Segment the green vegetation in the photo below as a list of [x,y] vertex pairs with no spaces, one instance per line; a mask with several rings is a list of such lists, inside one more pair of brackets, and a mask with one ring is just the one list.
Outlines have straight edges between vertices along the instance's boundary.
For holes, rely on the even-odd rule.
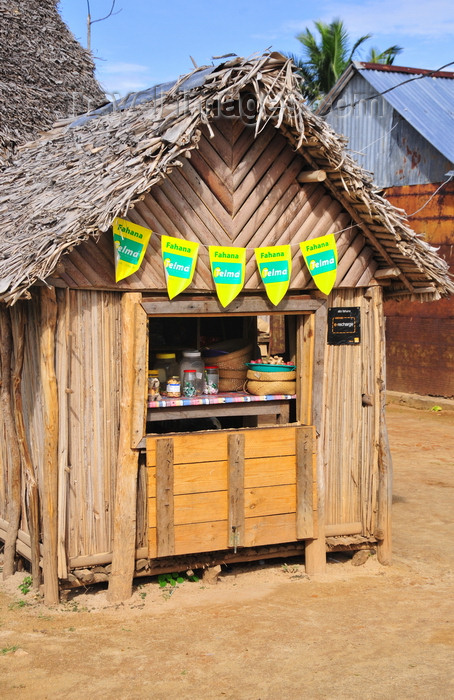
[[28,594],[33,584],[33,580],[32,576],[26,576],[18,587],[19,589],[22,593],[24,595]]
[[[355,59],[359,48],[373,35],[367,34],[362,36],[351,45],[349,34],[342,20],[334,19],[331,23],[327,24],[321,21],[314,22],[319,35],[315,36],[308,28],[296,37],[303,47],[303,57],[289,55],[295,63],[302,78],[301,90],[310,103],[316,104],[329,92],[349,65],[351,61]],[[375,48],[371,49],[367,62],[392,64],[395,57],[403,50],[400,46],[394,45],[381,52]]]
[[173,573],[171,574],[164,574],[158,575],[158,582],[160,587],[163,588],[167,587],[169,585],[173,587],[186,581],[199,582],[199,577],[193,573],[187,574],[189,573]]
[[1,655],[5,655],[9,653],[15,652],[19,647],[17,646],[8,646],[10,647],[5,647],[0,649],[0,653]]

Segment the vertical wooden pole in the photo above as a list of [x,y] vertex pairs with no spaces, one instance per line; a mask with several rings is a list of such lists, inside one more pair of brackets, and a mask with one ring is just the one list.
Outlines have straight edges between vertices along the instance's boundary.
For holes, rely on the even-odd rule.
[[174,513],[174,446],[172,438],[161,438],[156,440],[156,526],[157,556],[169,556],[175,554]]
[[313,470],[314,449],[313,440],[313,427],[310,426],[306,427],[299,427],[296,431],[296,533],[297,539],[301,539],[314,538],[314,496],[313,481],[314,477]]
[[70,379],[70,292],[67,288],[62,298],[62,290],[57,291],[57,300],[60,310],[58,317],[56,333],[57,353],[56,352],[57,364],[59,400],[59,431],[58,470],[58,501],[59,505],[58,514],[57,549],[58,567],[58,577],[66,580],[68,573],[66,546],[66,527],[67,505],[69,474],[69,451],[70,439],[68,427]]
[[5,579],[14,574],[16,550],[16,542],[19,528],[21,509],[21,463],[12,404],[12,379],[11,362],[13,351],[13,342],[10,313],[5,304],[0,304],[0,310],[1,384],[0,401],[8,446],[9,456],[7,474],[7,511],[8,527],[4,550],[3,578]]
[[113,547],[112,570],[107,596],[110,602],[121,602],[131,597],[135,562],[136,525],[137,509],[137,485],[139,452],[131,448],[133,416],[132,411],[136,371],[144,369],[134,367],[135,348],[136,310],[141,300],[141,293],[124,293],[121,302],[121,357],[122,381],[120,407],[120,425],[113,526]]
[[269,354],[273,355],[277,353],[284,353],[286,349],[285,338],[285,315],[273,315],[270,316],[270,329]]
[[392,461],[388,438],[385,414],[386,396],[386,362],[385,325],[382,298],[382,291],[380,287],[373,288],[374,310],[376,315],[375,330],[377,337],[375,341],[380,360],[379,373],[375,379],[377,384],[376,390],[380,395],[380,416],[378,462],[378,505],[377,528],[375,534],[378,541],[377,554],[378,561],[385,566],[391,564],[392,558],[392,522],[391,518],[392,504],[392,490],[393,472]]
[[229,538],[229,545],[235,549],[243,544],[245,533],[244,490],[245,450],[245,434],[236,433],[228,436],[228,516]]
[[327,334],[327,305],[322,305],[315,313],[313,368],[312,403],[312,423],[315,427],[316,435],[317,490],[317,508],[318,538],[306,540],[305,549],[305,567],[308,574],[324,573],[326,566],[325,519],[325,486],[323,440],[323,431],[324,427],[323,420],[325,367],[324,363]]
[[27,440],[23,414],[21,382],[24,354],[26,320],[23,303],[19,302],[11,313],[12,327],[15,351],[14,355],[13,388],[15,424],[21,462],[26,483],[26,491],[25,495],[28,526],[31,543],[31,567],[33,582],[33,587],[36,591],[41,583],[40,554],[39,543],[40,539],[39,526],[39,507],[38,486]]
[[310,425],[312,420],[313,367],[314,352],[315,314],[303,315],[297,317],[297,350],[296,354],[297,376],[296,402],[297,408],[297,419],[301,424]]
[[137,304],[135,310],[135,333],[134,366],[135,371],[134,380],[131,435],[131,447],[136,447],[145,435],[146,429],[146,404],[148,389],[147,375],[148,363],[148,334],[147,315],[142,306]]
[[57,309],[55,291],[44,286],[41,290],[41,359],[40,363],[43,397],[44,433],[42,499],[43,527],[43,553],[44,599],[46,604],[51,605],[58,603],[59,599],[58,580],[57,547],[58,489],[58,437],[59,429],[58,396],[55,369],[55,348]]

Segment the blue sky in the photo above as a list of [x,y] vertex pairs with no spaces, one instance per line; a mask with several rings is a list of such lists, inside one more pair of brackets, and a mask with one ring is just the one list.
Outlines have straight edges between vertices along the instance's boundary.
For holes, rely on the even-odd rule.
[[[364,61],[371,46],[382,50],[395,43],[405,48],[396,61],[398,65],[435,69],[454,60],[454,0],[433,0],[423,3],[412,0],[319,0],[314,10],[314,2],[287,0],[231,0],[227,2],[203,0],[156,2],[152,0],[116,0],[117,15],[92,25],[92,49],[97,69],[97,76],[106,91],[122,95],[173,79],[192,70],[191,55],[199,66],[211,64],[213,56],[232,52],[245,57],[268,49],[300,54],[300,45],[295,36],[307,27],[313,30],[315,19],[329,22],[338,17],[344,21],[352,40],[370,32],[374,35],[357,58]],[[60,0],[60,13],[80,43],[86,47],[87,0]],[[109,12],[112,0],[90,0],[92,20],[102,17]],[[454,64],[446,70],[454,71]]]

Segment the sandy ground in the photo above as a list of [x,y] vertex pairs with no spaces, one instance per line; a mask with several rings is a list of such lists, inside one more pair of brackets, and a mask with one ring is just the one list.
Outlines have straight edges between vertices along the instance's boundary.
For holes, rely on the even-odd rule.
[[327,574],[317,579],[307,577],[300,559],[233,568],[222,574],[217,585],[184,582],[170,592],[151,580],[139,583],[130,602],[119,606],[107,606],[104,589],[78,593],[56,608],[48,609],[29,592],[25,596],[18,588],[25,575],[19,573],[0,586],[0,698],[34,699],[91,696],[100,698],[143,699],[193,698],[242,700],[319,699],[450,699],[454,697],[454,537],[453,514],[454,462],[454,412],[422,410],[392,405],[388,406],[388,421],[394,464],[394,564],[383,568],[372,555],[363,566],[353,566],[350,558],[337,554],[329,555]]

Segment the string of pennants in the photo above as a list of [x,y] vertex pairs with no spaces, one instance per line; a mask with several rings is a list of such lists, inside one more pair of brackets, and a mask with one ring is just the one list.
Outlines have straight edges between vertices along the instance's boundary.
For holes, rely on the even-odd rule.
[[[245,276],[246,248],[208,245],[211,272],[220,303],[225,307],[233,301],[243,288]],[[172,299],[182,292],[191,284],[197,263],[199,243],[180,239],[161,234],[161,253],[169,298]],[[115,256],[115,273],[117,282],[133,274],[140,268],[151,236],[152,230],[116,217],[113,223],[113,233]],[[292,261],[290,244],[277,246],[259,247],[254,249],[258,270],[268,297],[273,304],[277,305],[285,295],[290,284]],[[299,243],[300,249],[308,269],[318,289],[328,296],[335,283],[338,259],[337,250],[334,234],[330,234]]]

